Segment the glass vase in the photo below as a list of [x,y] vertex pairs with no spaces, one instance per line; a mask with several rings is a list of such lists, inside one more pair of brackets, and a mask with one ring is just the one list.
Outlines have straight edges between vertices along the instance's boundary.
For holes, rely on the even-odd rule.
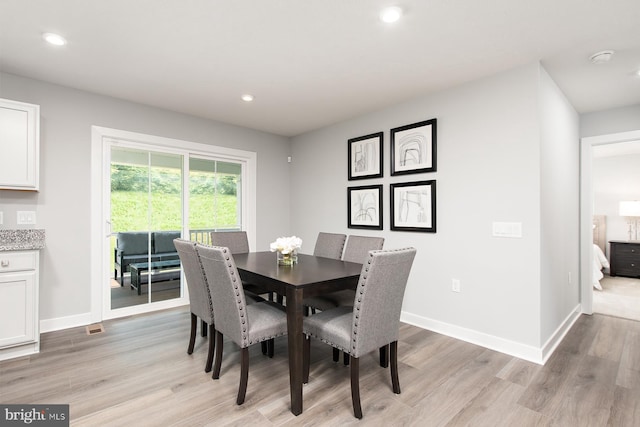
[[294,250],[293,251],[286,253],[284,253],[280,251],[277,252],[277,259],[278,265],[287,266],[291,266],[297,263],[297,252],[298,251]]

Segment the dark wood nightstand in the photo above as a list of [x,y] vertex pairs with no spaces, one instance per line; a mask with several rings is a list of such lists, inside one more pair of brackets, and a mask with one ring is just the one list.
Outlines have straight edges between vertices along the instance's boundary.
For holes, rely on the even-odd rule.
[[610,276],[640,277],[640,241],[610,241]]

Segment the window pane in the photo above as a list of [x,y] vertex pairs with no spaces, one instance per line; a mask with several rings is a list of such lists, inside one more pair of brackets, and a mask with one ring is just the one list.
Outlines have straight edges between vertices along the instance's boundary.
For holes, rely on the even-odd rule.
[[189,227],[192,239],[207,243],[209,239],[208,233],[213,230],[226,229],[242,229],[241,218],[240,192],[241,184],[241,164],[191,157],[189,164],[189,190],[190,194],[189,207]]

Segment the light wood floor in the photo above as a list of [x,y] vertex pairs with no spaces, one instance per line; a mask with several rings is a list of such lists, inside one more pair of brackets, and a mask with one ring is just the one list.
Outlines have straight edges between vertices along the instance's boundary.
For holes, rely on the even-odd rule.
[[599,315],[582,316],[544,367],[408,325],[402,325],[399,346],[399,369],[402,395],[392,394],[389,370],[378,367],[375,354],[361,359],[361,391],[364,419],[358,422],[352,415],[348,368],[332,362],[330,347],[313,342],[310,384],[304,386],[304,413],[295,418],[289,410],[288,375],[285,338],[277,339],[275,358],[262,356],[259,345],[251,349],[250,375],[246,402],[241,407],[235,404],[239,375],[239,352],[227,341],[220,380],[214,381],[203,371],[206,354],[206,338],[199,338],[193,356],[186,355],[190,317],[185,309],[174,310],[104,322],[105,333],[87,336],[83,327],[43,334],[41,354],[0,363],[0,403],[70,404],[71,426],[219,426],[228,425],[341,426],[347,424],[388,426],[640,426],[640,322]]

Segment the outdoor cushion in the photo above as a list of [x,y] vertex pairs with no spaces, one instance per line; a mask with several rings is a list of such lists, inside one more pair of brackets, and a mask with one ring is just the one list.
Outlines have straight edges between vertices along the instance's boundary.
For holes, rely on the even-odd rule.
[[154,235],[154,248],[153,253],[157,254],[164,253],[175,253],[177,256],[177,251],[174,244],[173,239],[180,238],[181,232],[179,231],[157,231],[153,233]]
[[[117,234],[117,249],[120,251],[130,255],[145,254],[148,252],[148,232],[122,232]],[[175,251],[174,247],[171,251]]]

